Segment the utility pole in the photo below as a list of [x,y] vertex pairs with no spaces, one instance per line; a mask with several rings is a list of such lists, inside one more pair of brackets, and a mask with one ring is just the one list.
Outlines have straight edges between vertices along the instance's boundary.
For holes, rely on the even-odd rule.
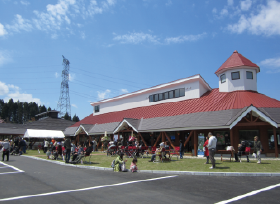
[[70,63],[68,59],[66,59],[62,54],[63,60],[63,64],[64,68],[62,72],[62,80],[61,84],[60,97],[57,106],[57,110],[60,111],[59,116],[62,117],[63,117],[67,112],[71,119],[71,108],[70,104],[69,87],[69,83],[68,85],[69,79],[69,67]]

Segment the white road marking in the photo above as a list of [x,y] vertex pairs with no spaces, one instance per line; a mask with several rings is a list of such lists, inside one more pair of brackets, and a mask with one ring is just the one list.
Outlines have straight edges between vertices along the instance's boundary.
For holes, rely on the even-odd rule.
[[275,185],[270,186],[257,190],[247,193],[243,195],[238,196],[228,200],[222,201],[221,201],[215,204],[225,204],[239,200],[247,197],[252,196],[261,192],[270,190],[277,187],[280,187],[280,183]]
[[13,166],[7,164],[0,161],[0,164],[4,165],[6,167],[0,167],[1,168],[11,168],[15,170],[15,172],[8,172],[0,173],[0,175],[7,174],[17,173],[21,173],[24,172],[24,171],[17,168]]
[[10,168],[8,167],[0,167],[1,168]]
[[0,199],[0,201],[7,201],[21,199],[35,197],[46,196],[59,194],[66,193],[75,192],[91,190],[96,189],[108,187],[112,187],[117,186],[126,185],[134,183],[137,183],[151,181],[159,180],[169,178],[177,177],[177,175],[172,175],[174,176],[168,176],[155,178],[142,180],[131,181],[120,183],[107,185],[99,186],[90,187],[86,188],[71,190],[58,191],[46,193],[30,195],[21,196],[6,198]]

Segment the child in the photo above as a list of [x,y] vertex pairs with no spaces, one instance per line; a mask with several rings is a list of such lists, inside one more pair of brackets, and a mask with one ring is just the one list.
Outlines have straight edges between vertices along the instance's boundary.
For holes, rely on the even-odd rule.
[[137,158],[133,158],[132,163],[131,162],[130,168],[131,172],[137,172],[138,168],[137,167]]

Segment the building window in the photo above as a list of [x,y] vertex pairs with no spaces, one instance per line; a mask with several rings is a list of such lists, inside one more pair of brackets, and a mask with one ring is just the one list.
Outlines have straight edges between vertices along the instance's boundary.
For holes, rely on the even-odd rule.
[[185,88],[181,88],[180,90],[179,88],[180,96],[181,97],[185,96]]
[[245,141],[247,146],[252,148],[254,143],[254,137],[257,136],[258,136],[260,140],[259,134],[259,130],[239,130],[239,142],[242,143],[240,142]]
[[149,98],[149,102],[155,102],[168,99],[176,98],[185,96],[185,88],[179,88],[181,89],[177,89],[162,93],[150,95]]
[[168,94],[169,92],[169,97],[170,99],[174,98],[174,91],[169,91]]
[[95,106],[94,107],[94,112],[96,113],[100,111],[100,109],[99,105]]
[[155,94],[154,97],[154,102],[157,102],[158,100],[158,94]]
[[232,79],[233,80],[241,79],[240,78],[240,72],[239,71],[237,72],[233,72],[231,73]]
[[246,78],[249,79],[253,79],[253,73],[249,71],[246,71]]
[[158,100],[160,100],[158,101],[163,100],[163,93],[159,93],[161,94],[158,94]]
[[224,74],[223,73],[220,77],[221,83],[227,82],[226,81],[226,75]]
[[168,92],[165,92],[164,95],[164,99],[169,99],[169,97]]

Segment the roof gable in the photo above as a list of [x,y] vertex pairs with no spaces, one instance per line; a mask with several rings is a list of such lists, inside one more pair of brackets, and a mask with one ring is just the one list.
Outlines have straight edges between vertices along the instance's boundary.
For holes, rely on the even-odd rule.
[[225,71],[225,70],[233,68],[238,67],[244,66],[257,68],[257,73],[261,71],[260,70],[259,66],[254,63],[253,63],[248,59],[246,58],[235,50],[231,56],[227,59],[215,73],[218,77],[218,74]]

